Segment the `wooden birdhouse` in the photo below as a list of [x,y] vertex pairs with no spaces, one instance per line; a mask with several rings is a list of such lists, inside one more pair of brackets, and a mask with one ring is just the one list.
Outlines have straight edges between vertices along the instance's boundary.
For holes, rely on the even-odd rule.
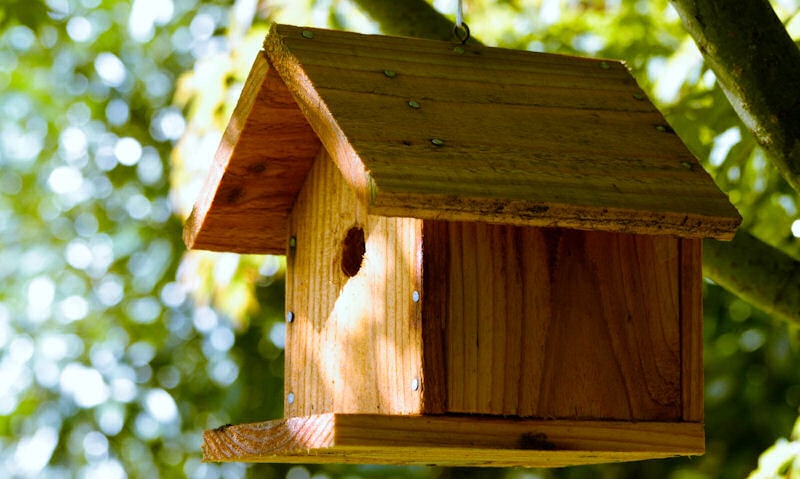
[[195,249],[287,255],[284,419],[207,430],[203,448],[207,461],[390,463],[497,466],[558,466],[704,453],[701,311],[701,238],[731,239],[741,218],[619,62],[449,43],[276,25],[272,28],[246,82],[203,191],[186,226],[186,244]]

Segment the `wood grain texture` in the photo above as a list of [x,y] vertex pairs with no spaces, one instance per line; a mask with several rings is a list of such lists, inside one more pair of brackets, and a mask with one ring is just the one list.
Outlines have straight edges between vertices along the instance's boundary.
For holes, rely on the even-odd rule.
[[681,343],[683,410],[683,420],[693,422],[702,422],[704,417],[704,401],[703,343],[702,320],[703,316],[702,297],[702,240],[680,239],[680,247]]
[[[287,325],[285,393],[293,393],[294,403],[285,402],[285,417],[302,416],[327,412],[354,413],[413,414],[421,412],[422,378],[422,339],[420,325],[420,304],[413,301],[413,291],[421,291],[421,220],[406,218],[387,218],[370,215],[323,149],[315,162],[301,191],[291,215],[289,234],[296,238],[296,246],[287,250],[287,281],[286,308],[293,313],[294,321]],[[362,228],[365,238],[365,254],[356,275],[348,277],[342,269],[343,242],[352,226]],[[418,386],[415,391],[411,384],[416,380]]]
[[[368,201],[370,213],[383,215],[649,233],[674,234],[680,236],[730,238],[741,218],[640,90],[626,68],[618,62],[472,46],[459,53],[447,42],[357,34],[275,25],[265,42],[265,50],[312,126],[350,184]],[[443,147],[430,144],[433,138],[444,140]],[[420,108],[408,106],[413,99]]]
[[443,414],[447,412],[447,382],[446,367],[448,346],[446,333],[448,313],[448,284],[449,280],[448,231],[448,222],[425,220],[423,224],[422,245],[423,260],[422,317],[423,351],[422,364],[425,381],[422,410],[426,414]]
[[704,453],[704,432],[700,423],[643,423],[627,422],[518,420],[494,418],[438,416],[397,416],[325,414],[266,422],[223,427],[205,432],[203,445],[204,461],[288,462],[293,463],[353,463],[439,465],[443,466],[548,467],[637,460],[684,455],[695,455]]
[[320,147],[320,143],[280,78],[262,53],[257,56],[218,149],[202,190],[184,229],[184,240],[189,248],[246,253],[260,253],[283,254],[285,246],[288,213]]
[[[197,203],[186,224],[184,238],[189,248],[250,253],[279,253],[283,251],[289,211],[322,142],[356,194],[367,203],[369,214],[454,220],[729,239],[741,219],[638,87],[626,68],[620,62],[508,50],[469,45],[459,54],[452,43],[279,26],[274,26],[252,68]],[[443,147],[431,144],[433,138],[444,140]],[[304,29],[313,33],[310,39],[302,36]]]
[[[602,232],[427,221],[424,230],[425,271],[442,271],[438,282],[425,287],[424,305],[425,336],[431,327],[442,330],[438,339],[425,347],[426,370],[442,378],[447,390],[441,394],[447,413],[514,415],[526,417],[675,421],[683,419],[682,398],[681,314],[691,314],[680,306],[679,279],[679,238],[660,236],[641,236]],[[440,355],[435,342],[444,349]],[[702,367],[693,361],[691,367]]]

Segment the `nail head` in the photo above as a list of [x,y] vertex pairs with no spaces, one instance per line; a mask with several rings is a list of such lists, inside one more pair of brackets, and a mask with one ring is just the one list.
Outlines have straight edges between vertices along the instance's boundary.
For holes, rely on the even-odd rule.
[[419,379],[415,378],[413,378],[411,382],[411,389],[414,391],[418,391],[420,386],[420,384]]
[[422,107],[421,106],[417,101],[411,100],[409,101],[408,102],[408,106],[414,109],[418,109]]
[[313,39],[314,35],[314,34],[312,31],[308,30],[303,30],[302,35],[304,38],[309,39]]
[[445,141],[439,138],[434,138],[430,140],[432,144],[437,147],[441,147],[445,145]]
[[289,247],[291,248],[295,248],[297,245],[297,241],[295,236],[291,236],[289,240]]
[[293,404],[295,399],[295,395],[294,394],[290,392],[287,396],[287,400],[288,404]]
[[460,46],[457,46],[453,48],[453,51],[458,54],[462,54],[465,52],[464,48]]
[[384,75],[389,78],[394,78],[398,75],[397,74],[396,72],[392,70],[387,69],[383,71]]
[[687,161],[681,161],[681,166],[685,168],[685,169],[692,170],[694,166],[693,165],[691,162]]
[[415,303],[419,302],[420,298],[420,295],[418,291],[413,291],[412,295],[412,299],[414,303]]
[[657,125],[656,124],[655,129],[660,132],[665,132],[667,131],[667,127],[663,125]]
[[286,314],[286,322],[288,323],[292,323],[294,320],[294,314],[292,311],[288,311]]
[[600,63],[600,67],[603,69],[610,69],[610,64],[607,62],[603,61]]
[[645,99],[645,95],[641,93],[635,93],[634,95],[633,93],[633,98],[639,101],[643,101]]

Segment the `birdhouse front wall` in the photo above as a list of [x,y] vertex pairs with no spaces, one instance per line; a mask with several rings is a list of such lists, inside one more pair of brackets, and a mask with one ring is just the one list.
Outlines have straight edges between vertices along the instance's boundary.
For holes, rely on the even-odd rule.
[[323,147],[314,163],[291,212],[287,256],[287,327],[285,394],[285,417],[326,413],[419,414],[422,410],[422,337],[420,317],[422,220],[410,218],[392,218],[370,215]]

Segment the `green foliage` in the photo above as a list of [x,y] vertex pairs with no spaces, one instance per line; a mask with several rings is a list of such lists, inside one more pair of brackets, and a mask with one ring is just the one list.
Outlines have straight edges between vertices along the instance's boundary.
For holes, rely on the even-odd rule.
[[[705,285],[705,347],[708,453],[703,457],[545,471],[333,466],[217,465],[199,463],[201,430],[227,423],[258,421],[282,416],[283,334],[283,263],[281,258],[184,253],[179,222],[188,212],[270,19],[374,32],[378,28],[346,1],[263,2],[258,8],[246,1],[218,1],[6,0],[0,7],[0,456],[0,477],[292,477],[545,478],[665,477],[676,478],[744,477],[759,464],[752,477],[796,477],[798,465],[798,433],[771,446],[777,437],[788,436],[800,403],[797,333],[709,283]],[[678,132],[742,212],[750,232],[799,257],[794,233],[800,235],[796,195],[776,174],[728,104],[666,1],[612,1],[466,0],[466,18],[474,35],[487,44],[624,59]],[[784,1],[787,16],[798,6]],[[452,8],[456,1],[434,3]]]
[[31,29],[35,30],[46,20],[48,11],[45,3],[39,0],[6,0],[0,7],[0,30],[15,24],[21,24]]
[[[181,226],[169,194],[169,154],[186,128],[182,110],[172,105],[176,77],[215,50],[224,49],[230,6],[225,2],[136,2],[53,0],[3,3],[0,9],[0,169],[0,412],[0,477],[204,477],[222,472],[227,476],[243,474],[244,465],[201,465],[199,443],[203,430],[229,421],[228,405],[242,403],[243,384],[235,381],[250,356],[268,355],[278,359],[281,349],[271,342],[244,351],[232,348],[236,332],[233,322],[218,310],[194,303],[188,294],[193,286],[182,261]],[[282,372],[268,369],[249,373],[253,380],[279,391]],[[260,328],[250,328],[248,335],[260,334]]]
[[800,478],[800,462],[797,457],[800,457],[800,418],[795,424],[790,440],[780,439],[772,446],[763,453],[758,462],[758,468],[748,477],[751,479],[793,479]]

